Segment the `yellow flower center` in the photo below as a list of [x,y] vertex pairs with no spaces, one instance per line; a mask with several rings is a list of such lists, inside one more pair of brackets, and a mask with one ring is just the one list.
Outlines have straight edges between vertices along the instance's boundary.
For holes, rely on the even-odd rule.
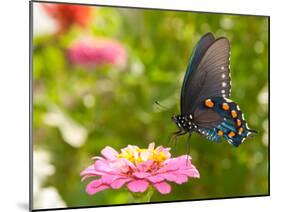
[[133,146],[129,145],[129,146],[121,150],[121,153],[117,156],[120,158],[125,158],[132,162],[132,163],[136,164],[150,160],[160,163],[164,161],[168,158],[168,156],[165,152],[158,149],[155,150],[154,148],[146,149],[142,149],[136,146]]

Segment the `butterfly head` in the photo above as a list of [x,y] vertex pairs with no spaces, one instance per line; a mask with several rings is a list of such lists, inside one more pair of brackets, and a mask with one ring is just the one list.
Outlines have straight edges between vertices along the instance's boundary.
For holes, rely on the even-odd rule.
[[182,115],[174,115],[173,117],[172,115],[172,120],[175,124],[176,122],[176,124],[179,129],[179,130],[184,131],[191,130],[193,127],[192,121],[187,117]]

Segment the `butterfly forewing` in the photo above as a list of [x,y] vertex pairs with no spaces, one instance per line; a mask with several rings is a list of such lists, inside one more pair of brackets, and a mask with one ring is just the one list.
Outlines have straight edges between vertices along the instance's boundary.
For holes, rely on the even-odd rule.
[[[187,88],[190,82],[190,77],[195,74],[195,72],[201,61],[205,53],[208,48],[215,40],[215,39],[212,33],[207,33],[201,38],[194,49],[190,59],[189,64],[186,71],[182,86],[181,93],[181,111],[183,112],[187,111],[188,108],[186,108],[187,102],[187,101],[191,101],[190,99],[186,98],[187,96]],[[186,113],[181,113],[184,114]]]
[[198,104],[208,97],[220,96],[223,97],[229,97],[230,93],[230,79],[229,68],[230,48],[229,41],[225,38],[219,38],[212,43],[206,50],[202,58],[195,71],[191,72],[189,76],[182,92],[181,109],[181,113],[185,115],[193,113]]

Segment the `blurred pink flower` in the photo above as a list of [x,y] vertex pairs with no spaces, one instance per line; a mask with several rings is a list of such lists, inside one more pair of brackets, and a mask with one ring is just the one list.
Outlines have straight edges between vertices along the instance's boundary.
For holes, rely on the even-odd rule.
[[95,177],[86,187],[86,191],[90,196],[98,192],[109,188],[118,189],[126,185],[131,192],[145,192],[149,186],[153,186],[156,190],[162,194],[167,194],[171,192],[171,187],[167,182],[173,182],[179,184],[187,182],[189,177],[198,178],[200,177],[199,173],[195,166],[191,162],[191,157],[187,155],[183,155],[175,158],[171,158],[171,154],[169,152],[170,148],[164,148],[161,146],[154,148],[154,143],[151,143],[147,149],[141,149],[138,147],[129,145],[119,153],[112,148],[107,146],[101,151],[102,157],[94,157],[95,162],[90,166],[81,172],[82,181],[90,177]]
[[70,60],[73,64],[77,64],[89,68],[108,64],[113,65],[119,67],[124,67],[126,63],[127,56],[126,52],[124,48],[121,44],[114,40],[105,38],[95,38],[85,37],[78,40],[73,43],[68,50],[68,55]]

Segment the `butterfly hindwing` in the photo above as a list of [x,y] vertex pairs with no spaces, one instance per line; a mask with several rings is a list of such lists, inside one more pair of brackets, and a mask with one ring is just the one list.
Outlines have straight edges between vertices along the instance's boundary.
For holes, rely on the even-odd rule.
[[217,124],[221,123],[223,118],[220,115],[220,114],[210,108],[197,107],[194,112],[194,123],[200,128],[212,128],[216,126]]
[[[212,97],[214,98],[209,98],[203,101],[198,107],[195,111],[206,111],[200,113],[204,115],[194,116],[194,121],[198,126],[198,132],[209,139],[215,141],[219,141],[221,137],[225,138],[229,143],[236,147],[240,145],[244,140],[244,139],[250,135],[254,131],[249,129],[247,124],[244,118],[244,115],[236,103],[226,98],[222,97]],[[211,112],[214,113],[212,116],[205,115]],[[214,119],[215,116],[221,117],[220,118]]]

